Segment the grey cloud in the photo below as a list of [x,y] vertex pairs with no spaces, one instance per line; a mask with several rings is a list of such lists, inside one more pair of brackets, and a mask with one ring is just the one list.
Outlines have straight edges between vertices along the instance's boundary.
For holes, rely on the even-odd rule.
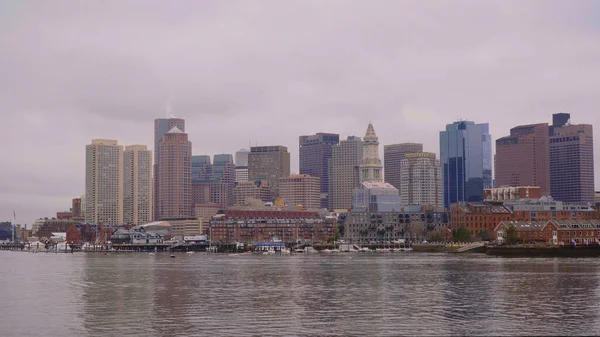
[[[407,141],[423,142],[427,151],[438,152],[438,130],[459,117],[490,123],[493,138],[502,137],[516,124],[549,121],[553,112],[571,112],[574,122],[598,124],[600,117],[596,111],[600,99],[595,92],[600,83],[600,55],[598,5],[595,1],[341,1],[71,1],[8,1],[0,5],[0,109],[5,127],[0,136],[0,174],[4,188],[0,193],[0,218],[15,207],[29,219],[49,215],[37,213],[67,208],[63,201],[84,193],[84,146],[93,138],[116,138],[123,144],[140,143],[152,146],[152,119],[167,115],[165,104],[170,101],[175,115],[185,118],[195,153],[230,153],[251,143],[287,145],[292,153],[292,167],[297,167],[297,136],[321,131],[362,136],[371,119],[383,144]],[[32,201],[24,194],[14,194],[25,186],[28,193],[41,196]],[[600,150],[596,147],[596,163],[600,163]]]

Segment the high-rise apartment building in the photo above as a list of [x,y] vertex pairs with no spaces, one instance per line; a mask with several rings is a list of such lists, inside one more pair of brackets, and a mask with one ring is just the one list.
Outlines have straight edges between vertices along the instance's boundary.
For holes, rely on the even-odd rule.
[[119,224],[123,224],[123,186],[122,177],[123,157],[123,147],[115,140],[94,139],[91,144],[86,146],[86,186],[85,197],[86,205],[85,218],[87,223]]
[[436,158],[435,153],[424,152],[418,153],[406,153],[401,162],[401,186],[400,193],[402,206],[418,205],[425,206],[431,206],[438,209],[443,208],[442,187],[440,163]]
[[353,136],[349,136],[346,140],[340,141],[339,145],[332,146],[332,157],[329,166],[329,210],[344,209],[350,209],[352,205],[354,189],[360,185],[359,166],[363,157],[363,140],[359,137]]
[[188,135],[176,127],[163,135],[163,139],[159,146],[160,151],[159,174],[159,220],[181,218],[186,218],[192,216],[191,165],[191,143],[188,139]]
[[594,174],[593,141],[593,126],[588,124],[570,124],[570,114],[566,113],[553,114],[553,122],[550,128],[549,150],[550,154],[550,186],[551,194],[554,199],[565,202],[594,202]]
[[509,136],[503,137],[496,140],[495,177],[497,187],[533,186],[539,186],[542,194],[549,197],[550,193],[550,167],[549,146],[548,123],[541,124],[524,125],[511,128]]
[[125,224],[141,225],[152,221],[153,217],[152,208],[153,204],[152,189],[153,185],[152,174],[153,167],[152,160],[152,152],[143,145],[133,145],[125,147],[123,158],[123,211]]
[[401,162],[404,158],[405,154],[410,153],[418,153],[423,152],[423,144],[415,143],[402,143],[398,144],[384,145],[384,181],[392,185],[401,191]]
[[257,146],[255,147],[251,147],[251,151],[248,156],[248,175],[250,181],[263,180],[268,181],[270,187],[271,187],[274,197],[278,197],[278,188],[279,178],[290,176],[290,154],[285,146]]
[[329,165],[332,154],[332,147],[339,144],[339,135],[328,133],[319,133],[312,135],[299,136],[299,166],[300,174],[306,174],[311,176],[320,178],[321,208],[327,208],[329,188]]
[[321,185],[319,177],[315,177],[305,174],[295,174],[288,177],[282,178],[279,179],[279,196],[285,201],[288,206],[302,206],[304,210],[313,210],[321,208],[320,198],[320,194]]
[[440,159],[442,174],[444,208],[449,209],[450,204],[465,201],[483,201],[483,189],[492,187],[492,162],[491,137],[488,123],[479,124],[469,121],[458,121],[446,126],[446,130],[440,132]]
[[164,134],[176,127],[183,132],[185,132],[185,119],[173,118],[164,119],[160,118],[154,120],[154,166],[153,170],[154,174],[154,182],[153,199],[154,197],[153,210],[154,215],[152,219],[159,219],[159,212],[160,210],[158,205],[160,196],[159,189],[159,183],[160,179],[159,175],[160,151],[160,144],[163,140]]

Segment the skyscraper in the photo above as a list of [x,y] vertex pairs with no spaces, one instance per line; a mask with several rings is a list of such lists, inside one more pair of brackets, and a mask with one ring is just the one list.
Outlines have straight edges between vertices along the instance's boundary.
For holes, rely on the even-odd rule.
[[401,191],[401,162],[404,158],[405,154],[410,153],[416,153],[423,152],[423,145],[418,143],[402,143],[398,144],[384,145],[384,176],[385,182],[389,183]]
[[495,178],[497,187],[537,186],[540,187],[541,193],[546,196],[550,195],[550,169],[548,123],[539,124],[525,125],[515,127],[510,130],[510,135],[496,140]]
[[580,124],[574,125],[570,123],[570,114],[566,113],[553,114],[553,123],[549,129],[550,133],[549,145],[550,157],[550,185],[551,193],[554,199],[565,202],[594,202],[594,170],[593,147],[593,126],[588,124]]
[[270,187],[271,187],[274,197],[278,197],[278,188],[279,178],[290,176],[290,155],[285,146],[258,146],[256,147],[252,147],[248,157],[248,175],[250,181],[261,180],[268,181]]
[[288,206],[301,206],[306,210],[312,210],[321,208],[320,199],[320,178],[311,176],[306,174],[298,174],[279,179],[280,189],[280,198],[284,199]]
[[382,182],[383,178],[382,169],[382,164],[379,155],[379,143],[373,127],[371,123],[369,123],[365,136],[363,138],[363,158],[362,158],[359,166],[360,170],[360,182]]
[[370,122],[365,135],[363,138],[363,155],[359,167],[359,177],[360,185],[353,190],[352,208],[352,212],[399,212],[401,207],[399,191],[393,185],[383,182],[382,165],[379,154],[379,143],[374,128]]
[[86,165],[85,218],[87,223],[119,224],[123,224],[123,183],[122,179],[123,155],[123,147],[113,140],[94,139],[91,144],[86,146]]
[[350,136],[345,140],[341,141],[339,144],[332,147],[332,157],[329,166],[329,204],[328,208],[332,210],[341,209],[350,209],[352,205],[354,189],[359,186],[360,182],[359,170],[359,166],[363,157],[363,142],[360,137]]
[[248,181],[248,155],[249,151],[245,149],[241,149],[235,153],[235,182],[239,182]]
[[465,201],[483,201],[483,189],[492,185],[491,168],[492,163],[491,144],[491,135],[489,135],[489,127],[487,123],[479,124],[469,121],[458,121],[446,126],[446,130],[440,132],[440,158],[442,174],[444,208],[449,208],[450,204]]
[[401,202],[402,206],[419,205],[425,206],[425,205],[443,209],[441,173],[440,164],[436,157],[435,153],[422,152],[420,153],[406,153],[401,162]]
[[306,174],[311,176],[320,178],[321,207],[327,208],[329,188],[329,163],[332,156],[332,147],[339,144],[339,134],[318,133],[314,135],[299,136],[299,164],[300,174]]
[[123,169],[123,208],[124,218],[123,220],[125,224],[141,225],[152,221],[153,216],[152,209],[153,204],[152,191],[153,184],[152,177],[152,152],[143,145],[132,145],[126,147],[124,152],[123,159],[124,164]]
[[185,120],[178,118],[170,118],[166,119],[154,119],[154,169],[153,167],[154,174],[154,188],[153,192],[154,202],[153,207],[154,219],[159,219],[159,208],[158,204],[160,195],[159,190],[159,185],[160,177],[159,179],[160,148],[160,144],[162,141],[165,133],[176,127],[183,132],[185,132]]
[[238,166],[248,166],[248,155],[250,151],[249,151],[246,149],[241,149],[235,153],[235,165]]
[[159,174],[159,220],[190,217],[192,215],[191,180],[191,143],[188,139],[188,135],[180,130],[176,126],[163,135],[163,139],[159,146],[160,151]]

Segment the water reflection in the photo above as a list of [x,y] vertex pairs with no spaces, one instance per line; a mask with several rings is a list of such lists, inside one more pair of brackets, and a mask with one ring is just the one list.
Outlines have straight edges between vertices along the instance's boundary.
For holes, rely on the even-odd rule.
[[[4,307],[1,316],[17,323],[3,328],[2,336],[22,336],[24,326],[31,332],[47,331],[50,335],[71,336],[181,336],[200,335],[221,336],[282,335],[323,336],[370,335],[387,336],[410,335],[517,335],[596,334],[600,325],[598,272],[600,268],[600,259],[504,259],[475,255],[459,256],[436,254],[359,254],[279,256],[245,255],[178,254],[174,259],[167,254],[99,254],[49,255],[3,252],[6,267],[0,273],[1,299],[11,307]],[[18,284],[19,292],[8,291]]]

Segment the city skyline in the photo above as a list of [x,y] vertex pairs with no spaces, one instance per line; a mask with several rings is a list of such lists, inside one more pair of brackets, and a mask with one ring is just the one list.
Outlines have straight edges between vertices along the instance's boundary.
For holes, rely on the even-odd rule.
[[[143,144],[153,151],[152,121],[169,113],[185,119],[194,155],[229,153],[256,145],[283,145],[290,150],[292,172],[298,172],[298,136],[323,132],[339,133],[342,140],[349,135],[362,136],[365,123],[372,120],[382,145],[406,142],[422,143],[425,149],[439,156],[438,133],[449,123],[462,118],[489,125],[494,141],[518,124],[551,123],[551,113],[570,112],[576,124],[600,124],[595,90],[600,81],[600,61],[592,56],[599,52],[600,29],[591,14],[597,11],[592,2],[546,3],[541,11],[537,1],[470,4],[457,1],[437,12],[424,3],[386,3],[386,11],[358,2],[346,6],[334,2],[320,5],[318,12],[310,3],[275,3],[266,10],[246,12],[243,4],[189,3],[164,10],[135,11],[135,7],[124,3],[100,11],[97,4],[58,6],[51,4],[12,3],[3,8],[0,50],[6,59],[0,66],[0,111],[8,128],[0,136],[0,175],[0,219],[10,219],[14,209],[19,223],[31,224],[36,217],[53,215],[57,210],[67,210],[71,199],[84,194],[85,145],[92,139],[116,139],[121,144]],[[595,188],[600,191],[600,146],[595,148]],[[112,18],[132,24],[96,26]],[[477,23],[465,22],[458,13],[471,12]],[[251,44],[234,31],[244,31],[257,41]],[[420,17],[439,25],[418,24]],[[388,34],[390,28],[412,34]],[[473,29],[486,21],[487,29]],[[248,132],[263,127],[270,132]],[[23,128],[31,135],[22,140]],[[276,44],[280,46],[276,50],[264,48]],[[81,33],[65,34],[65,29]]]

